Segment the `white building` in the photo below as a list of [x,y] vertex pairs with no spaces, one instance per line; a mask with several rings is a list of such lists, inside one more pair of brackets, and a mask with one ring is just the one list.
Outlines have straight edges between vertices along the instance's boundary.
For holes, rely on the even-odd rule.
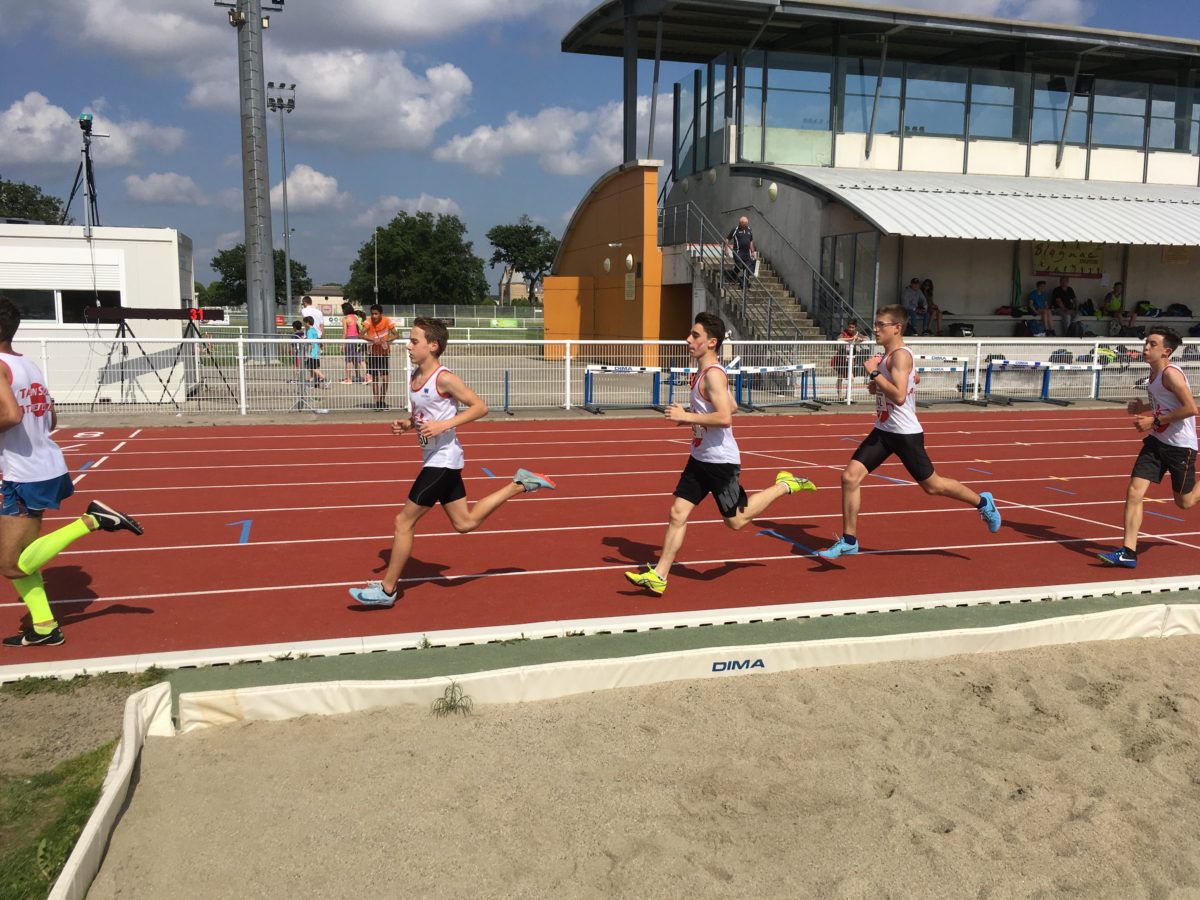
[[[84,319],[87,307],[177,310],[194,304],[194,274],[191,238],[171,229],[93,227],[91,239],[85,238],[83,226],[0,224],[0,293],[18,303],[23,319],[14,346],[43,366],[52,394],[58,404],[125,402],[161,403],[184,399],[188,355],[179,351],[185,321],[130,318],[123,330],[118,322],[95,323]],[[119,331],[129,336],[129,344],[116,341]]]

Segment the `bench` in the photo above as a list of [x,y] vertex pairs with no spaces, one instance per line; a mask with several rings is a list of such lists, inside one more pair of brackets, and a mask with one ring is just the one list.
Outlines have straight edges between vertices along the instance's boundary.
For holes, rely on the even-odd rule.
[[[1016,318],[1005,315],[951,315],[943,312],[943,335],[949,335],[952,322],[962,322],[972,325],[974,329],[973,337],[1014,337],[1016,323],[1022,319],[1029,320],[1035,317],[1027,316]],[[1163,325],[1171,328],[1186,339],[1188,335],[1188,330],[1198,321],[1193,318],[1169,317],[1139,317],[1136,321],[1135,326],[1144,326],[1148,329],[1156,325]],[[1109,318],[1097,319],[1091,316],[1081,318],[1086,332],[1091,331],[1098,338],[1108,338]],[[1061,323],[1055,315],[1055,337],[1061,332]]]

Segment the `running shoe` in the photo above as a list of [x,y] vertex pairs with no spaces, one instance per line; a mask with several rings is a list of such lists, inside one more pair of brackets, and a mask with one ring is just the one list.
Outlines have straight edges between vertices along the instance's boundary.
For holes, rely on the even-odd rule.
[[981,518],[987,525],[989,532],[994,533],[998,532],[1002,524],[1001,516],[995,504],[993,496],[990,492],[981,492],[980,497],[984,502],[984,506],[979,509]]
[[845,555],[856,555],[859,551],[859,546],[858,541],[852,544],[845,541],[844,538],[838,538],[834,544],[824,550],[818,552],[819,556],[826,559],[835,559]]
[[667,580],[659,576],[653,567],[649,564],[644,564],[644,571],[632,572],[624,572],[625,578],[635,585],[645,588],[658,595],[662,595],[667,587]]
[[808,479],[804,477],[798,477],[789,472],[782,471],[777,474],[775,481],[776,484],[785,484],[789,494],[793,494],[803,491],[817,491],[816,485]]
[[19,634],[10,637],[4,638],[2,642],[4,646],[14,647],[31,646],[56,646],[64,643],[65,639],[60,629],[56,626],[52,631],[44,635],[39,634],[31,628],[22,630]]
[[1123,547],[1115,551],[1097,554],[1098,558],[1107,565],[1132,569],[1137,567],[1137,560],[1136,556],[1130,556]]
[[349,589],[350,596],[362,605],[371,607],[390,608],[395,604],[399,596],[398,587],[391,595],[382,588],[382,581],[369,581],[365,588]]
[[555,489],[557,484],[549,477],[541,474],[535,473],[523,468],[519,468],[513,477],[513,482],[522,485],[526,492],[532,492],[542,488]]
[[93,500],[86,509],[86,514],[92,516],[101,530],[112,532],[127,530],[137,535],[144,535],[144,529],[135,519],[110,507],[102,502]]

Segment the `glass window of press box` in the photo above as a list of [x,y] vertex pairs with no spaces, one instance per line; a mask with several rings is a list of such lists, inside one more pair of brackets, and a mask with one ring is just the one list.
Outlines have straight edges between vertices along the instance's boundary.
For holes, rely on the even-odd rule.
[[63,324],[81,324],[85,322],[84,310],[88,307],[116,308],[121,306],[121,296],[119,291],[90,291],[35,289],[0,289],[0,293],[12,300],[20,312],[23,324],[34,325]]
[[[1070,145],[1198,154],[1200,150],[1200,89],[1100,78],[1082,72],[1079,77],[892,61],[755,51],[747,55],[741,68],[742,86],[725,84],[725,72],[740,73],[723,59],[677,84],[675,177],[692,174],[733,158],[784,165],[833,165],[834,133],[868,133],[872,128],[877,135],[929,136],[1028,143],[1066,143]],[[726,143],[724,113],[727,89],[740,100],[737,154]]]

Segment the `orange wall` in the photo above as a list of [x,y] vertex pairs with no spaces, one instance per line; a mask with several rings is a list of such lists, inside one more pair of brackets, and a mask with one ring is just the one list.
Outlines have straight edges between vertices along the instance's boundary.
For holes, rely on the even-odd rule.
[[[554,271],[544,279],[545,334],[547,339],[644,340],[677,339],[684,337],[690,324],[691,286],[671,286],[664,290],[662,283],[662,256],[657,244],[656,226],[658,177],[657,166],[632,164],[601,177],[580,204],[566,232]],[[625,299],[626,255],[634,257],[635,289],[633,299]],[[604,272],[604,259],[610,260],[610,271]]]

